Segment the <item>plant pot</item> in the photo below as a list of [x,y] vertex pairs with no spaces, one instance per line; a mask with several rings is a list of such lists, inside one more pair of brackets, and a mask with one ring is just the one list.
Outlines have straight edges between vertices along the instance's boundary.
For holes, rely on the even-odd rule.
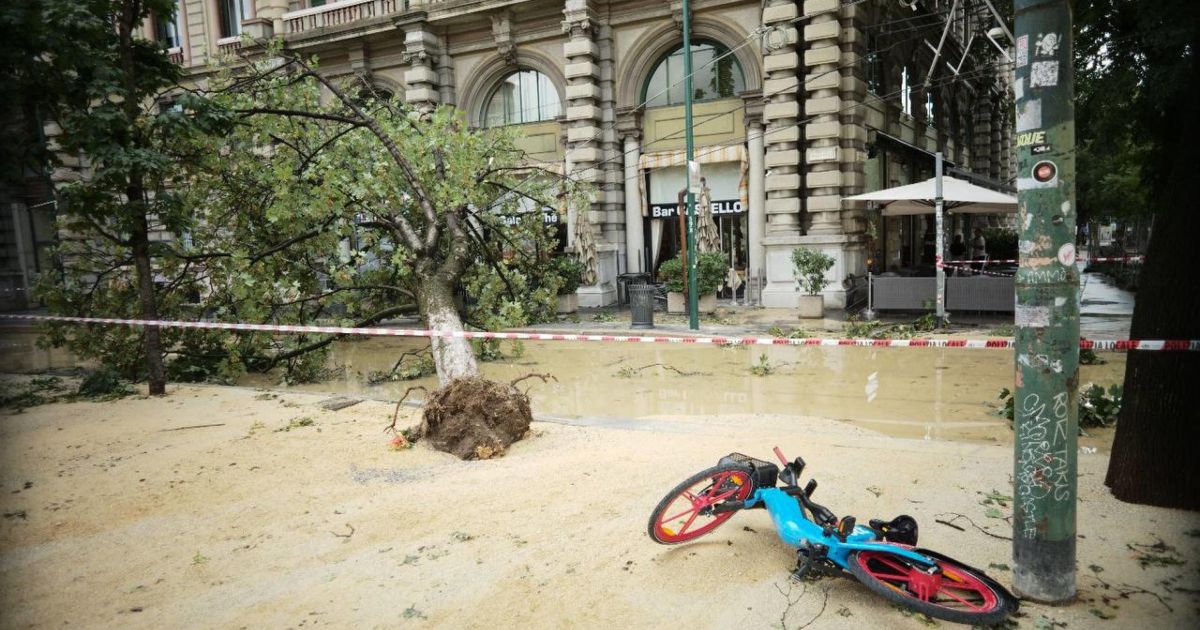
[[[683,292],[668,292],[667,297],[668,298],[667,311],[670,314],[687,314],[687,301]],[[717,295],[714,293],[699,297],[697,309],[699,313],[709,314],[715,312],[717,305]]]
[[799,297],[798,309],[800,318],[805,319],[814,319],[823,318],[824,312],[824,300],[822,295],[803,295]]
[[576,293],[571,293],[563,295],[557,295],[557,313],[562,314],[568,314],[577,312],[578,308],[578,297]]
[[670,314],[683,314],[687,312],[687,302],[682,292],[667,292],[667,312]]

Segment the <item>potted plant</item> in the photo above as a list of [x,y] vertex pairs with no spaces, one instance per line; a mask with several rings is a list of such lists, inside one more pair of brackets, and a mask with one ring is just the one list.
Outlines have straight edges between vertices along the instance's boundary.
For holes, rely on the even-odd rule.
[[823,318],[824,305],[822,292],[829,283],[825,273],[834,266],[835,261],[831,256],[815,250],[801,247],[793,250],[792,259],[795,277],[798,285],[797,289],[803,293],[799,300],[799,317],[804,318]]
[[561,314],[573,313],[578,310],[578,297],[576,292],[580,285],[582,275],[584,271],[584,265],[573,256],[567,255],[554,256],[550,261],[551,272],[560,282],[557,291],[557,312]]
[[[697,266],[698,312],[709,313],[716,311],[716,292],[722,285],[728,272],[728,264],[724,255],[717,252],[709,252],[698,255]],[[687,313],[687,306],[684,297],[686,278],[680,259],[676,257],[663,262],[658,269],[658,278],[665,283],[668,293],[668,313]]]

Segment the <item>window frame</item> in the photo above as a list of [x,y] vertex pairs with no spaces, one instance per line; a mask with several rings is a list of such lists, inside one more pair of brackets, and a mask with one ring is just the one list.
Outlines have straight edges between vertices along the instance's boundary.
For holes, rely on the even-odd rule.
[[[678,54],[682,65],[683,45],[681,41],[677,46],[660,56],[652,66],[651,70],[643,81],[639,99],[645,108],[660,107],[674,107],[683,105],[685,101],[672,102],[672,86],[676,83],[672,79],[670,60]],[[698,39],[691,42],[693,59],[696,55],[697,49],[706,47],[713,51],[713,58],[729,54],[726,58],[732,61],[734,71],[733,84],[729,95],[721,95],[718,90],[715,96],[691,99],[693,103],[708,102],[732,98],[736,98],[739,93],[746,90],[746,74],[740,62],[729,47],[719,41],[708,39]],[[665,86],[666,90],[651,97],[649,93],[651,84],[662,67],[665,67],[667,76]],[[678,75],[680,80],[685,76],[681,67]],[[697,73],[697,66],[693,63],[693,74]],[[693,92],[696,88],[695,81],[693,81]],[[667,102],[657,102],[663,98]],[[682,83],[679,90],[682,94]]]
[[[531,67],[520,67],[499,78],[488,92],[483,102],[480,121],[482,127],[492,128],[554,121],[564,114],[564,101],[554,81],[545,73]],[[497,119],[493,117],[493,105],[495,100],[510,82],[513,77],[517,77],[515,88],[520,107],[511,111],[508,109],[509,99],[503,99],[504,112]],[[526,89],[524,83],[524,76],[529,76],[534,82],[533,88],[534,104],[527,106],[524,100]],[[544,100],[544,96],[553,96],[554,101],[552,105]],[[527,118],[524,112],[535,112]]]

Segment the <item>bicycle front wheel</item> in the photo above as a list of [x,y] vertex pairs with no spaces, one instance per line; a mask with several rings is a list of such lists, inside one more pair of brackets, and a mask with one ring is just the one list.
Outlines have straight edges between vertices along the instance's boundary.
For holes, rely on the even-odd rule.
[[1001,623],[1018,607],[1015,598],[985,575],[950,558],[938,555],[934,558],[940,571],[931,574],[923,567],[899,555],[881,551],[859,551],[850,556],[848,568],[855,577],[873,592],[895,603],[932,617],[963,624],[990,625]]
[[690,541],[709,533],[733,516],[733,512],[714,513],[713,506],[726,501],[741,501],[749,497],[754,488],[751,471],[748,467],[733,465],[720,465],[697,473],[674,488],[660,501],[650,516],[648,530],[650,537],[660,544],[675,544]]

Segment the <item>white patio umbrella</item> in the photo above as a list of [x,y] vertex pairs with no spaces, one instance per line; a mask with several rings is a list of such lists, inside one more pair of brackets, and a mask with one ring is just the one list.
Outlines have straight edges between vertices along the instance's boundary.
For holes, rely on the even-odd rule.
[[881,205],[883,214],[889,216],[924,214],[936,214],[936,232],[937,318],[939,327],[945,318],[945,275],[943,267],[944,253],[943,214],[946,210],[956,213],[1015,213],[1017,209],[1017,198],[978,186],[963,180],[943,176],[943,156],[939,151],[935,161],[935,177],[925,181],[845,198],[849,202],[875,202]]
[[[1015,213],[1017,209],[1017,198],[975,185],[963,180],[945,176],[942,178],[944,209],[952,213],[975,213],[996,214]],[[876,202],[880,205],[884,216],[935,214],[936,196],[936,176],[925,181],[844,198],[848,201]]]

